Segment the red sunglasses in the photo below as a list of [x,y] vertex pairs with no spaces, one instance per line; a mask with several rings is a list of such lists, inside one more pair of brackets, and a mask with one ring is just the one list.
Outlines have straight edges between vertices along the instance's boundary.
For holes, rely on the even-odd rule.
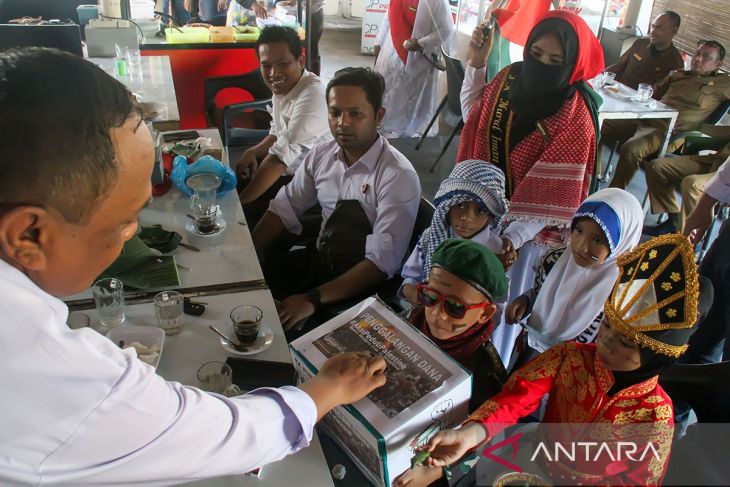
[[468,305],[457,299],[446,297],[436,291],[425,284],[419,284],[417,287],[417,297],[419,303],[427,307],[432,307],[442,302],[442,308],[447,315],[456,319],[462,319],[468,310],[484,308],[492,304],[492,302],[488,301],[472,305]]

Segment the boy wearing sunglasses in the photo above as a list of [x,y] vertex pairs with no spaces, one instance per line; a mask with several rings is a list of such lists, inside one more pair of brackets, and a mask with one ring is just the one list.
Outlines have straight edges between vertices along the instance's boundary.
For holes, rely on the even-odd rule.
[[[470,411],[473,411],[487,399],[498,393],[507,378],[504,366],[490,339],[494,325],[493,317],[498,307],[493,303],[507,294],[507,284],[504,268],[499,259],[483,245],[468,239],[445,239],[433,253],[428,281],[416,286],[418,306],[413,309],[408,321],[473,374]],[[427,485],[443,477],[442,468],[412,468],[395,480],[394,485]]]
[[490,340],[494,324],[493,317],[497,309],[494,301],[506,295],[507,285],[504,268],[498,258],[483,245],[467,239],[447,239],[433,252],[431,272],[427,281],[417,286],[418,305],[411,313],[410,322],[459,363],[472,372],[474,378],[471,405],[476,407],[487,398],[499,391],[506,378],[506,373],[497,353]]

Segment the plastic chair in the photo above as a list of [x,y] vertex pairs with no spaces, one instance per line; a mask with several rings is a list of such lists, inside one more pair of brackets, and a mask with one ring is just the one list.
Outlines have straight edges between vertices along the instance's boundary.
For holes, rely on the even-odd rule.
[[[229,146],[228,128],[233,129],[232,123],[237,115],[249,110],[266,111],[260,103],[269,103],[272,95],[270,90],[266,85],[259,70],[255,70],[242,75],[238,75],[206,78],[204,87],[205,105],[205,114],[208,125],[218,127],[225,144]],[[226,106],[222,110],[217,107],[215,100],[218,93],[227,88],[239,88],[251,94],[254,100],[253,102],[239,103]],[[250,130],[255,132],[241,134],[240,138],[231,141],[235,146],[237,141],[246,142],[258,138],[254,143],[256,143],[268,134],[268,127],[266,130],[250,129],[240,129],[246,131]]]
[[460,132],[464,125],[461,109],[460,96],[465,74],[463,63],[459,59],[448,56],[441,46],[441,53],[444,59],[445,63],[447,78],[447,94],[440,103],[435,113],[414,149],[418,150],[426,136],[444,107],[446,107],[451,114],[459,120],[452,132],[448,140],[430,169],[432,174],[438,165],[442,157],[450,145],[457,133]]

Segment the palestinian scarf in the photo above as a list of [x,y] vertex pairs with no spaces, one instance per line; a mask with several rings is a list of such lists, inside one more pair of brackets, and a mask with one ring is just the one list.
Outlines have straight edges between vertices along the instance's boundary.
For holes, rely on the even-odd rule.
[[531,347],[541,352],[556,344],[574,339],[590,326],[602,310],[619,274],[616,259],[619,255],[631,249],[639,243],[643,224],[643,211],[637,199],[626,191],[616,188],[608,188],[595,193],[582,203],[573,219],[572,229],[579,218],[590,218],[600,226],[609,242],[610,254],[604,263],[588,268],[581,267],[575,261],[569,248],[565,250],[550,271],[538,294],[526,327],[528,331],[528,342]]
[[506,213],[508,204],[505,195],[505,181],[503,172],[494,165],[483,161],[475,160],[469,160],[455,166],[448,178],[443,181],[439,187],[434,202],[436,208],[430,227],[423,232],[420,241],[420,248],[424,264],[422,275],[422,282],[426,282],[431,270],[433,253],[444,240],[451,238],[460,238],[449,224],[448,217],[450,209],[459,204],[472,201],[477,203],[481,209],[486,209],[493,217],[489,228],[495,232],[499,229],[502,217]]
[[403,46],[404,42],[412,37],[413,28],[415,23],[417,9],[419,0],[392,0],[389,5],[388,10],[388,17],[392,42],[397,53],[402,62],[406,65],[408,52]]

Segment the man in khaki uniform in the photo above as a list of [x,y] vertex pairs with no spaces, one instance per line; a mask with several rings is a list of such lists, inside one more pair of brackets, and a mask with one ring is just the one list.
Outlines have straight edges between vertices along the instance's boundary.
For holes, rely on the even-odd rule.
[[[654,98],[679,111],[673,133],[697,130],[713,111],[722,103],[730,99],[730,76],[718,72],[725,55],[725,48],[716,41],[702,41],[693,57],[691,70],[672,73],[654,87]],[[668,127],[668,121],[663,119],[656,119],[639,122],[627,121],[614,124],[622,130],[636,128],[634,134],[621,146],[620,155],[615,174],[610,184],[611,187],[625,188],[632,179],[642,160],[659,151]],[[670,142],[668,151],[672,152],[682,146],[683,139]]]
[[668,11],[656,17],[651,26],[650,37],[637,39],[632,46],[620,58],[615,65],[609,66],[606,70],[617,74],[615,80],[634,89],[641,83],[655,84],[663,79],[673,71],[683,69],[684,63],[681,53],[674,45],[672,41],[678,31],[681,19],[679,15],[672,11]]
[[[656,227],[645,227],[644,232],[650,235],[659,235],[683,230],[685,219],[695,208],[704,190],[705,185],[714,175],[721,164],[730,157],[730,126],[703,126],[702,130],[705,134],[728,142],[721,150],[714,154],[707,155],[684,156],[655,159],[645,166],[646,178],[652,213],[668,213],[669,219]],[[681,210],[675,195],[675,190],[679,190],[682,198]]]

